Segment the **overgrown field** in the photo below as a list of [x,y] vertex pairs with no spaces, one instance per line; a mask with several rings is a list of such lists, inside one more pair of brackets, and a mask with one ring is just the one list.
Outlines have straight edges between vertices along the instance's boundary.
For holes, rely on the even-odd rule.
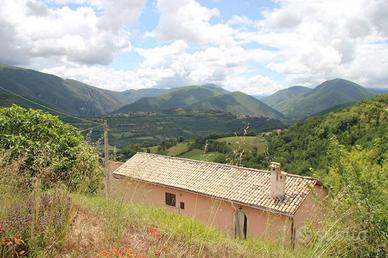
[[[235,133],[242,134],[244,129],[249,125],[251,133],[258,132],[285,127],[280,121],[272,119],[251,117],[245,118],[237,118],[236,115],[221,113],[203,113],[185,112],[183,113],[175,112],[173,113],[135,114],[130,116],[106,117],[110,130],[110,141],[111,145],[115,145],[119,148],[129,144],[157,144],[166,139],[182,137],[188,139],[197,136],[204,136],[212,134],[233,134]],[[96,138],[98,138],[98,134],[95,134]]]

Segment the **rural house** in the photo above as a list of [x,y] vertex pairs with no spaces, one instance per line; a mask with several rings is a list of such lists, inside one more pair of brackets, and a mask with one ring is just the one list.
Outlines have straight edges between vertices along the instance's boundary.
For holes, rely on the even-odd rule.
[[163,207],[184,215],[196,218],[205,223],[221,229],[231,235],[242,238],[253,237],[259,237],[285,243],[291,243],[298,238],[301,229],[307,220],[317,221],[322,213],[322,209],[318,202],[326,196],[326,189],[314,178],[289,174],[282,171],[279,163],[271,163],[270,171],[260,170],[229,165],[144,153],[138,153],[113,172],[111,192],[115,197],[134,202],[139,202],[152,207]]

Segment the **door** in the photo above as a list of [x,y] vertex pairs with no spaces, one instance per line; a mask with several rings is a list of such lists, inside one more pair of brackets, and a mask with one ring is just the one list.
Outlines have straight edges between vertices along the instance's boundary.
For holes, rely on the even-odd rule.
[[247,217],[244,212],[240,209],[237,209],[234,216],[235,230],[235,237],[238,238],[242,239],[246,239],[247,235]]

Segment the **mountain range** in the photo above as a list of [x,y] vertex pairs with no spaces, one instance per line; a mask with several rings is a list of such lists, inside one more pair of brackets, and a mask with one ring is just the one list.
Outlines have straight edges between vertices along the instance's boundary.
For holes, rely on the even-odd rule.
[[60,111],[79,116],[99,116],[113,111],[129,103],[146,96],[153,96],[164,93],[169,90],[157,89],[131,90],[119,92],[101,89],[85,84],[75,80],[63,79],[57,76],[39,72],[34,70],[2,65],[0,68],[0,87],[24,97],[25,99],[18,98],[6,91],[0,89],[0,101],[2,106],[7,106],[14,103],[29,107],[37,107],[27,100],[30,100]]
[[140,112],[156,112],[166,110],[178,109],[179,108],[186,109],[193,104],[205,99],[211,97],[227,93],[227,91],[219,87],[213,86],[188,86],[174,89],[170,92],[158,96],[141,98],[133,103],[126,105],[114,112],[115,113]]
[[296,86],[283,90],[277,92],[270,96],[263,98],[262,101],[268,105],[276,109],[282,113],[287,117],[292,119],[299,120],[312,115],[325,113],[325,111],[334,111],[336,106],[338,108],[355,103],[363,99],[371,98],[376,95],[376,92],[363,87],[353,82],[342,79],[333,79],[322,83],[313,89],[301,86]]
[[176,109],[182,109],[202,112],[213,111],[221,111],[234,114],[255,116],[260,117],[266,117],[278,119],[285,119],[284,115],[253,97],[241,92],[230,92],[217,86],[209,85],[202,86],[190,86],[178,88],[166,94],[153,97],[142,98],[133,103],[132,103],[121,108],[113,113],[146,112],[154,112],[171,110]]
[[[24,106],[36,108],[42,105],[63,112],[79,116],[89,117],[105,115],[110,113],[117,114],[136,112],[157,112],[180,109],[202,112],[213,111],[218,111],[240,115],[246,115],[279,119],[299,120],[309,116],[329,112],[381,93],[375,89],[368,89],[348,80],[338,79],[326,81],[314,88],[310,88],[302,86],[294,86],[277,92],[269,96],[254,97],[241,92],[230,92],[214,84],[209,84],[200,86],[195,85],[169,89],[162,89],[152,88],[119,92],[97,88],[75,80],[64,79],[56,76],[32,70],[10,66],[0,65],[0,106],[8,106],[14,103]],[[19,94],[23,98],[19,98],[11,93]]]
[[[200,86],[191,86],[169,89],[154,89],[130,90],[119,92],[101,89],[73,80],[63,79],[56,76],[32,70],[9,66],[0,66],[0,87],[6,90],[0,91],[0,105],[7,106],[14,103],[35,108],[39,107],[34,102],[62,112],[80,116],[89,117],[105,115],[111,113],[146,112],[157,112],[177,109],[181,109],[204,112],[209,111],[218,111],[240,115],[260,116],[278,119],[285,119],[282,114],[256,99],[241,92],[231,92],[212,84]],[[15,97],[11,92],[20,95],[24,98]]]

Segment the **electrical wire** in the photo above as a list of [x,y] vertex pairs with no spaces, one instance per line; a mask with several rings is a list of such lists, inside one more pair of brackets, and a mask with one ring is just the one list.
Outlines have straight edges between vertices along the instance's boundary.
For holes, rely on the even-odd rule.
[[91,130],[97,128],[105,126],[103,125],[100,125],[93,127],[81,130],[79,131],[82,132],[83,132]]
[[80,120],[85,122],[97,124],[100,126],[104,126],[104,124],[93,121],[86,119],[85,119],[68,114],[64,113],[36,102],[18,94],[11,91],[0,86],[0,89],[4,90],[4,91],[9,93],[13,95],[23,99],[34,104],[42,107],[57,113],[65,116]]

